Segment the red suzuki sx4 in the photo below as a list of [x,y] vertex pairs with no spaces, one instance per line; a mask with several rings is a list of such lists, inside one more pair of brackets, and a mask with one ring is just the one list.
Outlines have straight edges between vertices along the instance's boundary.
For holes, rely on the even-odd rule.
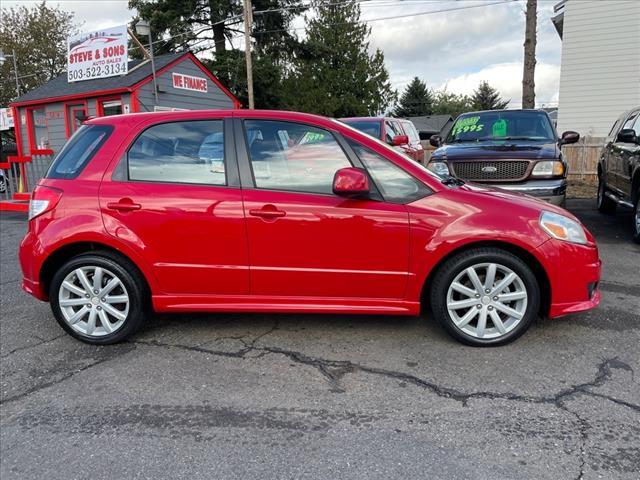
[[523,334],[537,316],[556,317],[593,308],[599,304],[600,261],[594,238],[569,211],[529,197],[467,183],[449,176],[440,177],[377,140],[335,120],[307,114],[277,111],[224,110],[121,115],[90,120],[73,135],[31,195],[28,231],[19,249],[24,289],[40,300],[49,301],[55,318],[69,334],[85,342],[101,344],[115,343],[131,335],[151,312],[283,312],[415,315],[427,309],[453,337],[467,344],[485,346],[508,343]]

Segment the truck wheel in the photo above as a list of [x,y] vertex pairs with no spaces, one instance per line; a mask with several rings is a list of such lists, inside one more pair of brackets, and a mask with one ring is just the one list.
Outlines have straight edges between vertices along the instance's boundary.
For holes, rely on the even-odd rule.
[[90,344],[113,344],[123,340],[135,332],[143,322],[146,302],[145,284],[133,266],[127,265],[121,260],[105,252],[105,254],[83,254],[73,258],[67,262],[55,273],[50,286],[49,296],[52,310],[57,321],[64,330],[77,339]]
[[640,243],[640,188],[636,194],[636,196],[633,219],[633,238],[636,243]]
[[431,304],[435,316],[442,324],[449,334],[461,342],[473,346],[494,346],[506,344],[513,341],[526,331],[538,314],[540,302],[540,290],[535,276],[529,266],[517,256],[498,248],[478,248],[464,252],[449,259],[438,271],[433,281],[431,289]]
[[597,208],[599,212],[607,214],[611,214],[615,212],[617,205],[612,199],[606,196],[606,183],[600,176],[598,179],[597,202]]

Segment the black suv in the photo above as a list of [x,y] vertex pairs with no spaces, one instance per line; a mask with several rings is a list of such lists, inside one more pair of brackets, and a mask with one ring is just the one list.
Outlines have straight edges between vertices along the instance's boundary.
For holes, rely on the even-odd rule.
[[603,213],[613,213],[618,205],[634,209],[633,222],[633,239],[640,244],[640,106],[627,111],[617,119],[608,136],[598,164],[598,183],[597,206],[599,211]]
[[445,139],[435,135],[431,137],[430,143],[438,148],[433,152],[427,167],[436,173],[444,176],[448,175],[538,197],[556,205],[565,205],[567,165],[562,156],[561,145],[577,142],[580,134],[570,131],[564,132],[560,139],[547,113],[542,110],[493,110],[466,113],[458,117]]

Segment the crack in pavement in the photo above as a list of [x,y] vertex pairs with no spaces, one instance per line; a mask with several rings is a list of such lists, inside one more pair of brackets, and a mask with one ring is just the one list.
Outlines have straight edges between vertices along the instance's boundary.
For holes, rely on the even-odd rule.
[[[122,357],[122,349],[117,349],[114,353],[98,359],[92,363],[88,364],[69,372],[54,380],[36,385],[35,385],[30,388],[12,396],[0,400],[0,405],[3,406],[21,400],[30,395],[39,391],[59,384],[93,367],[114,359]],[[134,344],[133,349],[137,348]],[[130,350],[123,352],[128,353]]]
[[327,380],[332,392],[341,393],[345,391],[340,385],[340,380],[345,374],[359,371],[404,381],[429,390],[440,397],[447,398],[460,402],[463,406],[467,406],[470,399],[491,399],[517,401],[540,404],[553,404],[560,409],[563,400],[578,394],[590,395],[609,400],[617,404],[640,412],[640,406],[603,394],[591,391],[590,388],[602,386],[611,376],[613,369],[621,369],[633,373],[631,366],[615,358],[605,359],[597,365],[597,372],[593,380],[567,388],[549,396],[531,396],[508,392],[493,392],[489,391],[467,392],[435,383],[407,373],[363,365],[346,360],[332,360],[309,356],[297,351],[268,346],[256,346],[256,342],[278,329],[277,320],[272,328],[256,337],[250,342],[241,341],[245,347],[235,351],[212,350],[204,347],[162,343],[155,341],[132,340],[130,343],[169,348],[175,348],[207,354],[244,359],[251,351],[262,352],[257,358],[262,357],[266,354],[276,354],[285,356],[295,362],[313,367]]
[[38,337],[31,337],[41,340],[37,343],[16,348],[3,355],[0,355],[0,359],[4,359],[17,352],[28,350],[39,346],[45,344],[51,343],[60,338],[68,336],[66,332],[50,339],[45,340]]

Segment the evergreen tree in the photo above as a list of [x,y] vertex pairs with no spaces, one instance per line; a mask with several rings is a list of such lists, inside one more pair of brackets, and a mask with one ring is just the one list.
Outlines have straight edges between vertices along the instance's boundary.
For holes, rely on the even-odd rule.
[[318,15],[308,21],[307,35],[301,46],[301,51],[293,63],[293,72],[287,82],[287,93],[286,104],[287,108],[335,117],[376,115],[384,111],[395,99],[396,95],[389,82],[389,74],[385,67],[383,53],[379,50],[369,55],[369,41],[370,27],[360,22],[360,8],[357,0],[344,3],[318,3],[316,9]]
[[401,96],[398,104],[394,109],[393,114],[398,117],[412,117],[416,116],[429,115],[433,114],[433,108],[434,96],[430,89],[427,88],[426,84],[417,77],[414,78],[405,89]]
[[471,107],[475,110],[494,110],[505,109],[508,104],[509,104],[510,100],[502,100],[497,90],[489,85],[487,81],[482,81],[474,92],[471,98]]
[[461,114],[472,110],[471,101],[469,96],[448,92],[445,88],[443,90],[436,92],[433,107],[433,113],[439,115],[450,115],[454,118]]

